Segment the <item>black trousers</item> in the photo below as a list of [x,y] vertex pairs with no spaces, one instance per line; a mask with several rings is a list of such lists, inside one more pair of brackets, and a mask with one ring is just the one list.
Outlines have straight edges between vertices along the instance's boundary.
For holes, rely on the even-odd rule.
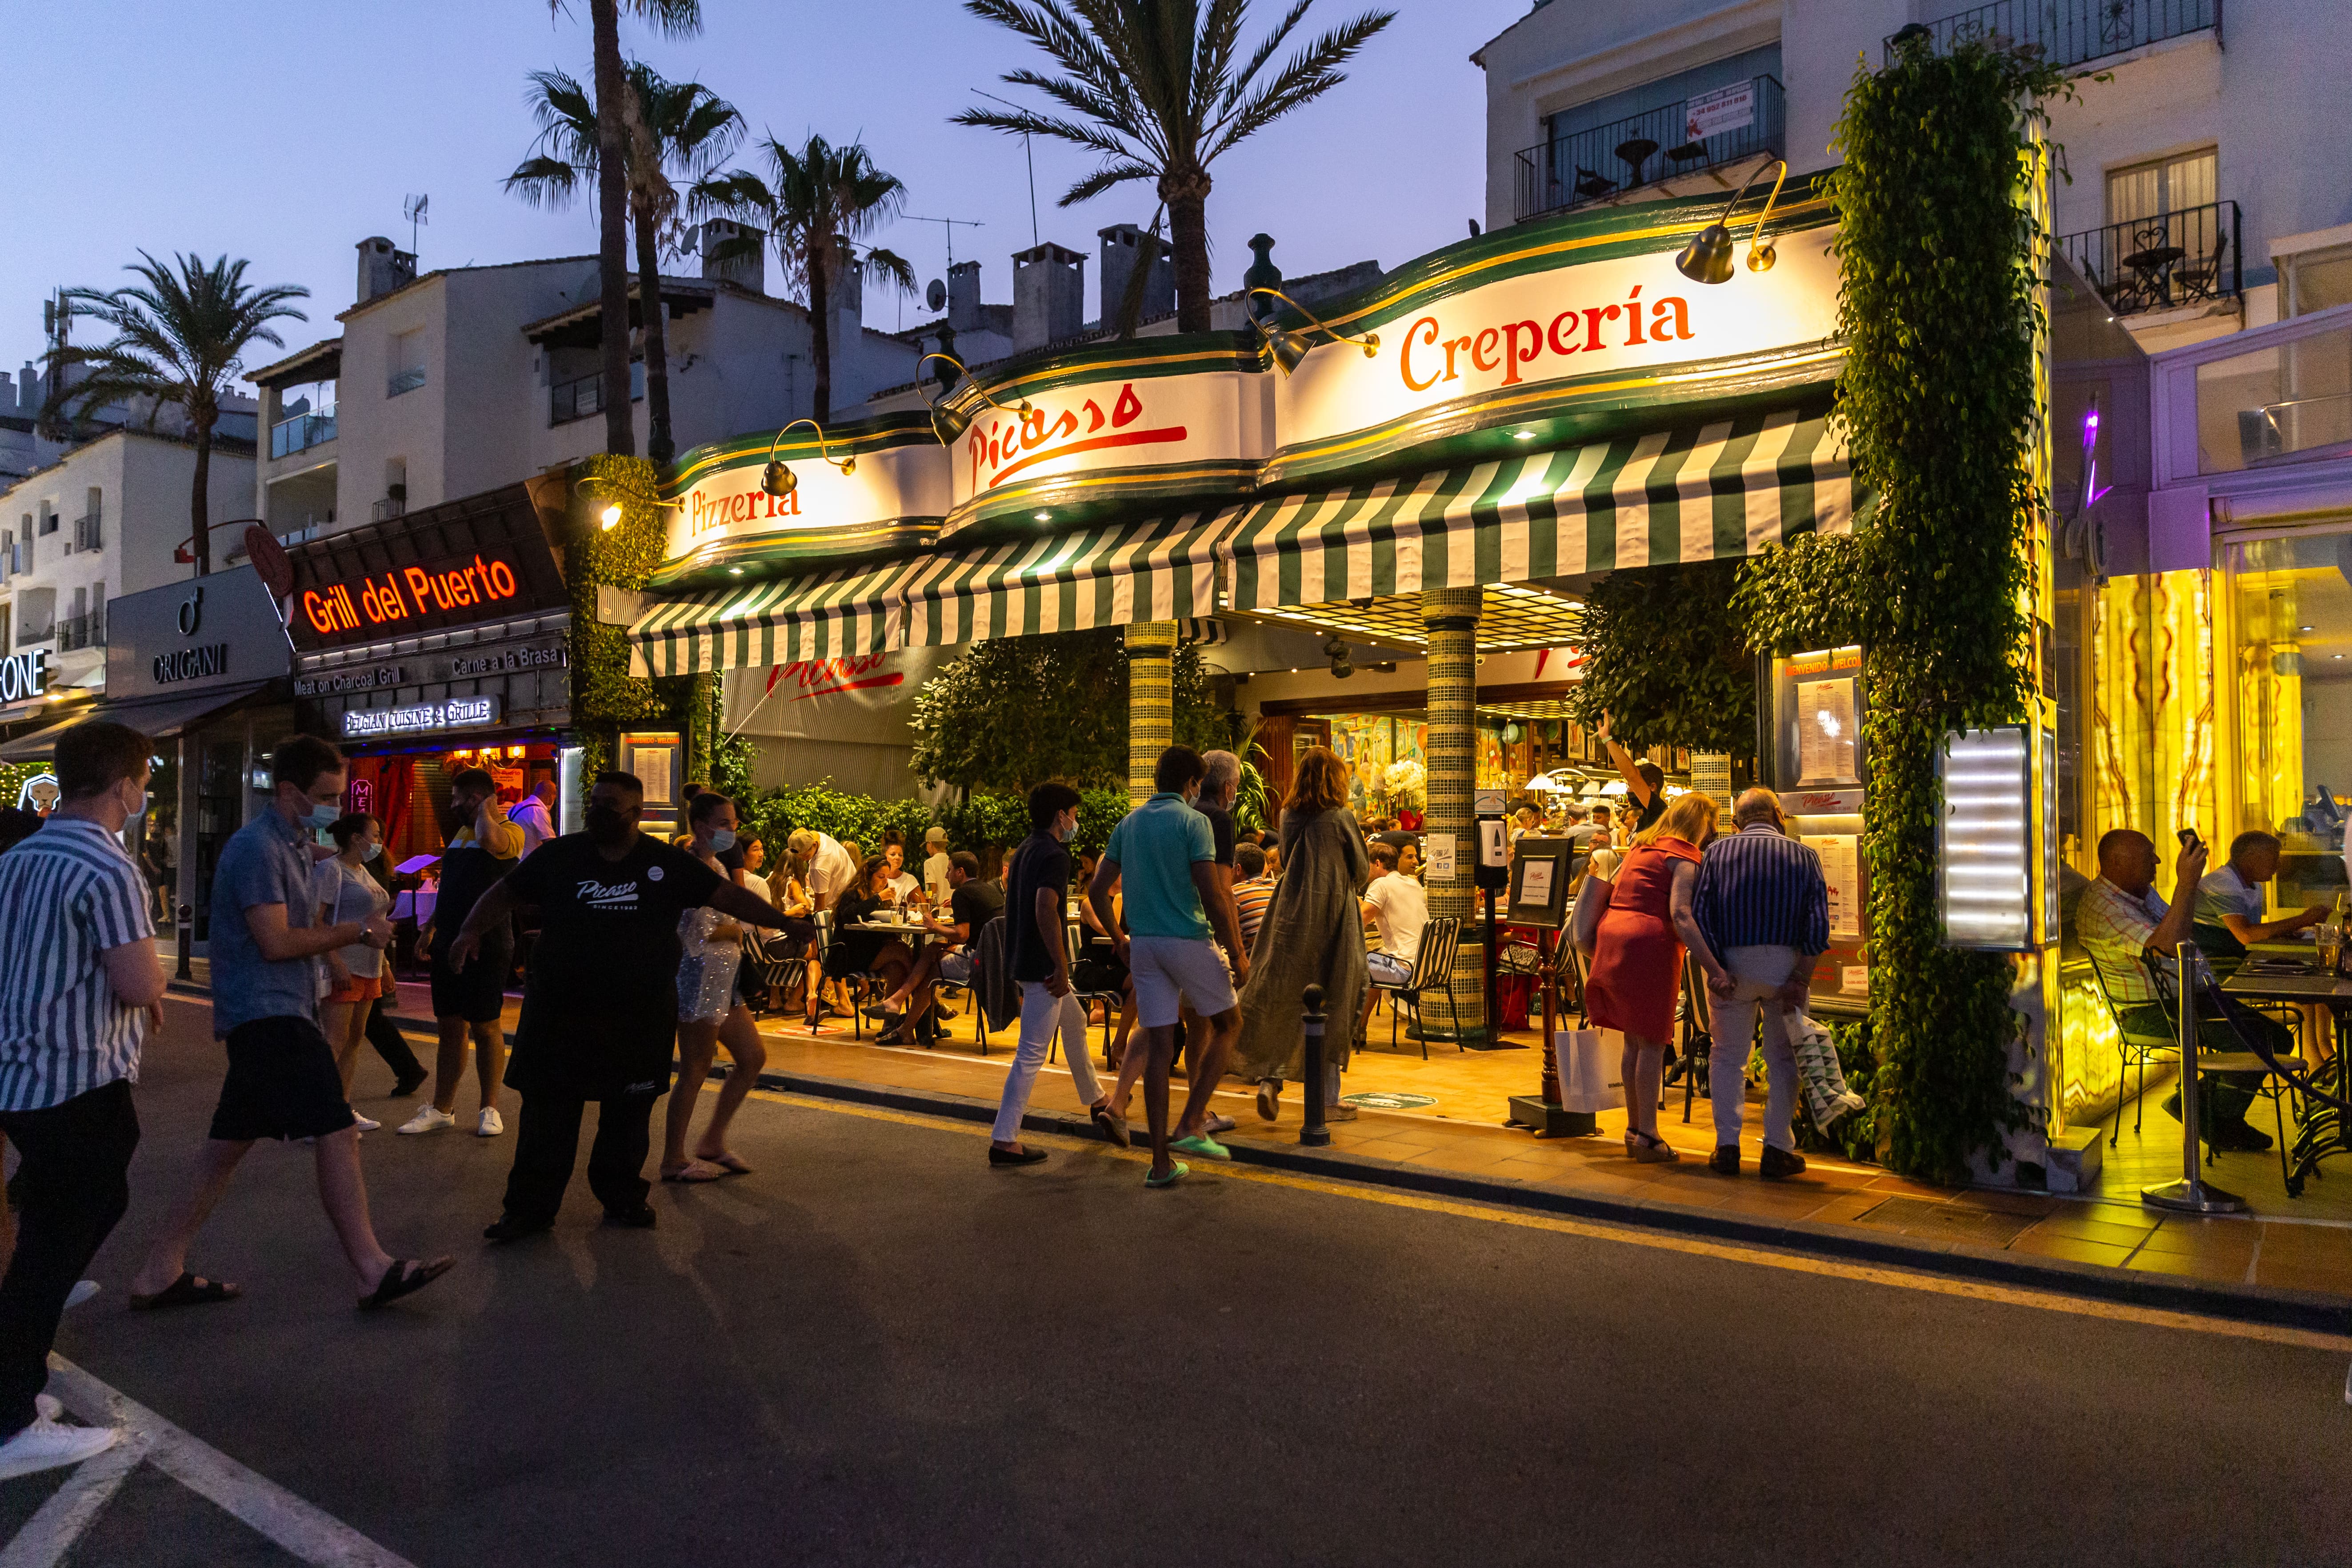
[[[572,1174],[586,1100],[561,1095],[524,1093],[521,1097],[515,1157],[504,1199],[505,1215],[527,1222],[552,1221]],[[658,1095],[634,1095],[600,1101],[599,1123],[589,1154],[587,1174],[590,1190],[607,1211],[629,1210],[645,1202],[651,1186],[642,1173],[650,1148],[650,1114]]]
[[366,1036],[371,1046],[394,1074],[396,1082],[409,1082],[426,1076],[426,1072],[407,1043],[404,1034],[391,1020],[385,1011],[390,996],[379,996],[373,1002],[366,1026]]
[[49,1109],[0,1114],[0,1131],[17,1146],[21,1155],[17,1245],[5,1278],[0,1279],[0,1440],[14,1436],[36,1418],[35,1400],[48,1376],[47,1362],[68,1295],[125,1210],[129,1201],[128,1168],[141,1135],[129,1080],[118,1079]]
[[[2200,1051],[2237,1053],[2247,1049],[2247,1042],[2259,1038],[2266,1042],[2274,1055],[2283,1057],[2294,1051],[2294,1036],[2284,1025],[2213,989],[2204,988],[2200,994],[2198,1028]],[[2204,1115],[2207,1124],[2219,1127],[2242,1122],[2263,1083],[2264,1074],[2204,1071],[2200,1074]],[[2163,1008],[2153,1004],[2124,1008],[2123,1018],[2133,1031],[2158,1035],[2173,1035],[2174,1028]]]

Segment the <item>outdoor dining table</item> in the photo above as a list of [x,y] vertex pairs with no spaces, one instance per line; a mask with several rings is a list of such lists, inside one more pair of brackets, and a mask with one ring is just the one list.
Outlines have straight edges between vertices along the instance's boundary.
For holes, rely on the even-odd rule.
[[[2339,1100],[2352,1100],[2352,1074],[2347,1073],[2343,1021],[2352,1008],[2352,979],[2321,971],[2307,943],[2300,953],[2286,949],[2286,944],[2258,943],[2240,969],[2220,986],[2224,994],[2243,1001],[2326,1007],[2336,1016],[2338,1048],[2329,1058],[2310,1068],[2311,1087]],[[2289,1194],[2298,1194],[2306,1177],[2324,1157],[2352,1152],[2345,1115],[2337,1106],[2306,1096],[2290,1158]]]

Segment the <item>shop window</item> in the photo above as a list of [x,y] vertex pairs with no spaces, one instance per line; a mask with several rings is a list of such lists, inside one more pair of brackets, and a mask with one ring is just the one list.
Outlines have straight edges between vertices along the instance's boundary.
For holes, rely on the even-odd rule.
[[2318,458],[2352,455],[2352,326],[2294,338],[2273,346],[2198,364],[2196,387],[2200,472],[2229,472]]
[[2231,834],[2253,828],[2276,833],[2283,841],[2281,869],[2272,887],[2275,909],[2297,909],[2328,900],[2347,887],[2343,819],[2352,805],[2352,729],[2341,718],[2352,691],[2352,531],[2231,543],[2223,550],[2231,610],[2229,679],[2224,694],[2233,713],[2235,820],[2226,825]]
[[2114,224],[2136,222],[2211,204],[2218,200],[2218,165],[2216,150],[2210,148],[2109,171],[2106,183],[2107,222]]

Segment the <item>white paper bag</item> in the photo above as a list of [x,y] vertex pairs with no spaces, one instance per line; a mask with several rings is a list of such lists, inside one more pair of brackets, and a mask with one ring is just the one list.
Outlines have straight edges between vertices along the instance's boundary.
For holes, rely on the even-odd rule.
[[1587,1113],[1616,1109],[1622,1105],[1622,1051],[1609,1048],[1600,1029],[1559,1029],[1554,1036],[1555,1062],[1560,1087],[1560,1103],[1564,1110]]

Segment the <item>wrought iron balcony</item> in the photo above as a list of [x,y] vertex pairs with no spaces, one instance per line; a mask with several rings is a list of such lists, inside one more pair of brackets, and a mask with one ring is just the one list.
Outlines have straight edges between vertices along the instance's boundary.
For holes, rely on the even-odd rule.
[[[552,426],[601,413],[603,386],[601,371],[551,385],[549,424]],[[638,359],[630,364],[630,395],[633,402],[644,396],[644,362]]]
[[289,458],[336,438],[337,416],[333,411],[322,413],[305,413],[281,421],[271,426],[269,454],[272,459]]
[[[2222,0],[1997,0],[1926,24],[1934,51],[1943,53],[1960,42],[1985,40],[2034,54],[2053,66],[2078,66],[2148,45],[2204,31],[2221,32]],[[1891,61],[1898,33],[1885,39],[1884,53]]]
[[1759,154],[1774,154],[1784,141],[1784,97],[1781,84],[1768,74],[1734,86],[1747,89],[1746,122],[1712,129],[1723,121],[1739,119],[1738,100],[1730,89],[1669,104],[1526,149],[1517,154],[1517,220],[1582,206],[1684,174],[1701,171]]
[[2060,237],[2057,248],[2094,287],[2118,318],[2241,298],[2243,290],[2239,204],[2226,201],[2112,225]]
[[58,652],[106,646],[106,612],[101,608],[58,622],[54,627]]

